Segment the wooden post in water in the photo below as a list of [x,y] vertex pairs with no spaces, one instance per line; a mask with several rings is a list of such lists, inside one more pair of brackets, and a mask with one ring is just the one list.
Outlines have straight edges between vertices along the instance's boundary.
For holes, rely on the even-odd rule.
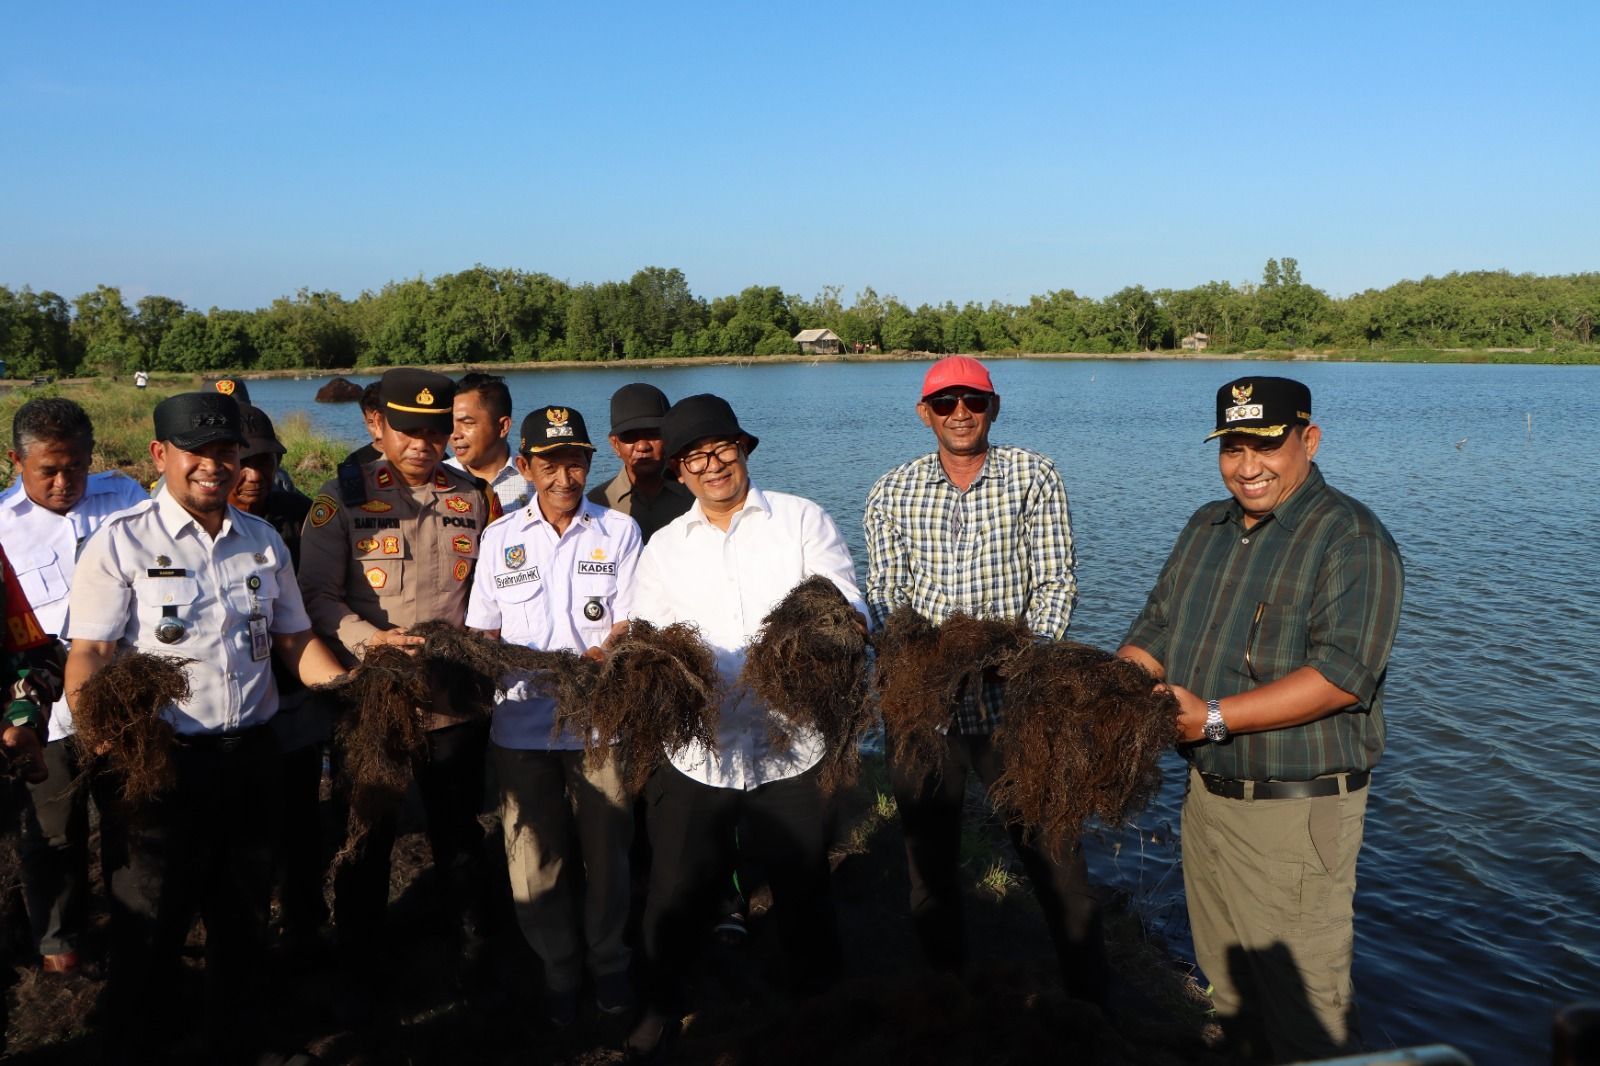
[[1600,1066],[1600,1002],[1589,1001],[1569,1005],[1556,1014],[1553,1025],[1552,1044],[1552,1066]]

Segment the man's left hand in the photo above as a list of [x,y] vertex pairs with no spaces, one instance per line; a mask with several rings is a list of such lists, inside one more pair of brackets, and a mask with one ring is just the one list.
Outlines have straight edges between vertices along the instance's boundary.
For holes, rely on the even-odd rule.
[[4,747],[6,757],[14,764],[27,782],[37,784],[48,779],[48,771],[42,758],[42,746],[37,732],[29,726],[8,726],[0,735],[0,747]]

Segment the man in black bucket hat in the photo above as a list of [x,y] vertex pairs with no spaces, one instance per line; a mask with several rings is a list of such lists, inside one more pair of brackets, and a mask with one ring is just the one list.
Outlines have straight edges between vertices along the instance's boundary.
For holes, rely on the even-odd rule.
[[1383,525],[1364,505],[1327,485],[1315,461],[1323,435],[1312,419],[1311,390],[1293,379],[1251,375],[1224,384],[1217,392],[1215,428],[1205,439],[1220,439],[1218,465],[1230,497],[1202,506],[1188,521],[1120,652],[1169,686],[1181,709],[1182,751],[1190,766],[1182,820],[1183,871],[1197,960],[1213,986],[1213,1001],[1230,1037],[1249,1055],[1279,1061],[1318,1059],[1359,1050],[1360,1036],[1351,977],[1355,874],[1371,770],[1383,752],[1383,680],[1402,605],[1403,569],[1399,550]]
[[765,617],[793,587],[814,574],[829,578],[866,620],[849,550],[832,518],[817,504],[795,496],[762,490],[749,479],[748,460],[759,439],[742,427],[730,405],[720,397],[704,394],[683,398],[666,413],[661,428],[665,456],[695,500],[689,510],[660,530],[645,548],[639,568],[633,616],[659,626],[689,621],[713,649],[725,690],[714,751],[696,742],[672,753],[646,784],[653,863],[642,932],[646,961],[646,1012],[627,1043],[634,1054],[660,1054],[676,1039],[684,1007],[680,991],[694,948],[701,943],[730,872],[735,828],[744,819],[737,850],[767,870],[774,899],[773,910],[792,982],[800,991],[815,990],[833,980],[840,952],[829,890],[826,801],[818,782],[824,750],[821,734],[790,722],[791,744],[773,743],[769,708],[738,681],[746,650]]

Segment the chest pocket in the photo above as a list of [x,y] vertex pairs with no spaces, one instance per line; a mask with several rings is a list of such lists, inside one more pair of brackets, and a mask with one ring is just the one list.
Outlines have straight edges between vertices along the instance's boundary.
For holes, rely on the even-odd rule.
[[143,645],[156,640],[156,628],[164,617],[175,617],[184,627],[184,639],[193,640],[195,631],[199,623],[202,605],[199,583],[194,577],[160,577],[135,579],[134,588],[139,626],[138,641]]
[[[274,572],[253,570],[246,574],[230,579],[228,590],[229,607],[240,614],[247,616],[258,611],[270,621],[273,616],[273,606],[279,595],[279,586]],[[257,587],[253,589],[249,586],[252,578],[256,581]]]
[[10,559],[19,583],[33,607],[38,608],[57,601],[68,595],[69,586],[55,553],[32,555],[12,555]]
[[1308,653],[1308,622],[1305,608],[1299,604],[1258,604],[1247,641],[1245,661],[1239,665],[1247,677],[1262,682],[1276,680],[1304,664]]
[[617,590],[616,565],[614,561],[596,562],[592,560],[579,560],[573,580],[573,608],[581,626],[586,631],[606,631],[616,620],[613,605]]

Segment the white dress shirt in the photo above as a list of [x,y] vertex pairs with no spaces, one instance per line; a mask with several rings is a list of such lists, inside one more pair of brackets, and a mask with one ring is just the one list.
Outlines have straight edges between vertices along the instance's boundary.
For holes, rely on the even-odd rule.
[[[532,488],[517,468],[509,450],[505,464],[489,483],[489,487],[499,501],[503,515],[507,514],[527,504],[533,496]],[[443,463],[472,477],[476,476],[462,464],[458,458],[451,456]]]
[[[603,643],[615,623],[631,616],[641,536],[633,519],[585,500],[561,536],[544,518],[535,499],[525,507],[502,517],[484,530],[465,621],[474,629],[499,630],[503,641],[534,649],[582,652]],[[573,751],[583,747],[583,740],[565,731],[553,738],[555,700],[531,692],[526,676],[507,678],[508,688],[499,694],[491,722],[491,740],[501,748]]]
[[[80,547],[111,515],[149,500],[149,496],[137,482],[119,473],[107,471],[90,475],[83,495],[66,515],[59,515],[33,502],[26,494],[20,478],[0,496],[0,535],[19,582],[45,632],[65,637],[69,597]],[[71,715],[64,698],[50,708],[49,735],[52,741],[73,733]]]
[[[678,621],[694,623],[714,652],[725,691],[715,755],[697,742],[670,756],[673,767],[706,785],[747,790],[803,773],[821,760],[825,750],[820,734],[809,728],[796,728],[760,702],[738,679],[750,641],[755,638],[766,615],[801,581],[818,574],[831,580],[857,610],[865,612],[849,550],[834,521],[822,507],[806,499],[778,492],[763,492],[752,483],[743,507],[732,516],[726,533],[708,521],[699,501],[652,537],[641,557],[634,615],[661,627]],[[769,740],[769,723],[775,718],[793,733],[792,745],[775,749]]]
[[[229,507],[214,541],[164,487],[153,499],[111,518],[83,545],[70,598],[69,637],[108,642],[147,653],[181,656],[192,660],[186,667],[193,695],[166,712],[178,733],[188,735],[234,731],[265,724],[278,709],[278,696],[271,669],[271,652],[255,660],[249,620],[257,613],[265,619],[268,634],[292,634],[311,629],[286,546],[268,521]],[[181,640],[168,644],[157,639],[156,628],[169,613],[185,626]]]

